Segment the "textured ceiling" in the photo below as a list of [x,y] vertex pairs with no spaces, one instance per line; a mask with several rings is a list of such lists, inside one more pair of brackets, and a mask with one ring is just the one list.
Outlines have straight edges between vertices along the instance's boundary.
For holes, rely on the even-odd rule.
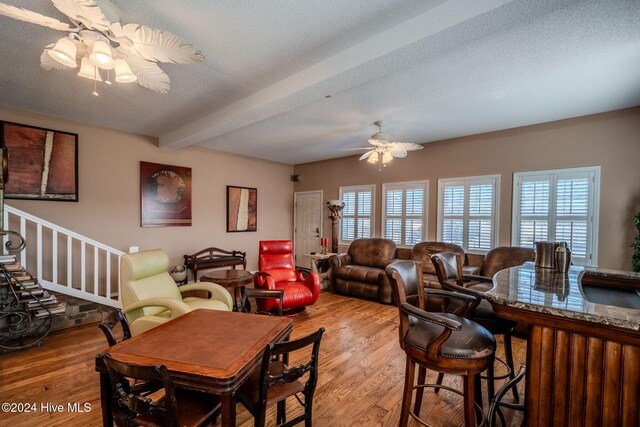
[[[420,143],[579,116],[640,105],[640,0],[553,1],[507,0],[294,0],[248,1],[229,0],[139,1],[111,0],[122,11],[123,23],[134,22],[169,31],[197,46],[206,57],[205,63],[184,65],[162,64],[171,79],[171,93],[163,96],[134,84],[100,87],[100,97],[91,96],[93,82],[76,77],[74,71],[45,71],[38,65],[42,49],[62,36],[62,32],[0,16],[0,105],[160,138],[160,146],[173,149],[194,145],[292,164],[353,155],[347,148],[364,147],[369,136],[377,130],[370,124],[381,118],[394,140]],[[49,0],[0,0],[8,4],[23,7],[67,22]]]

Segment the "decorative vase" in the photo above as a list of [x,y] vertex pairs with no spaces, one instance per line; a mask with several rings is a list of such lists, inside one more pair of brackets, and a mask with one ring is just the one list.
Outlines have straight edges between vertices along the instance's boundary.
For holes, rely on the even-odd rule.
[[170,273],[171,277],[177,282],[183,281],[186,279],[187,275],[186,269],[185,265],[176,265],[171,268]]

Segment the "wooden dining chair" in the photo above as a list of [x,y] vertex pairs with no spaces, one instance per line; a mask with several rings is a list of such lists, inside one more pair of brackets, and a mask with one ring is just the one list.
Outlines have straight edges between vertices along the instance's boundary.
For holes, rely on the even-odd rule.
[[[189,427],[194,426],[204,426],[216,422],[217,415],[220,411],[220,403],[218,397],[205,393],[174,388],[171,374],[164,365],[142,365],[127,363],[114,359],[109,354],[103,353],[97,356],[103,360],[107,368],[111,384],[111,405],[116,425],[120,427],[139,426]],[[130,385],[135,381],[141,381],[158,384],[159,389],[151,393],[139,392]]]
[[[271,343],[266,346],[260,368],[256,370],[240,388],[237,395],[239,400],[254,417],[254,426],[259,427],[265,426],[266,408],[277,402],[277,425],[282,426],[291,426],[304,421],[306,427],[312,427],[312,404],[318,376],[318,357],[321,339],[325,328],[321,328],[315,332],[295,340],[278,343]],[[304,413],[287,422],[286,417],[286,399],[293,395],[304,408]],[[310,358],[306,362],[290,366],[285,362],[290,354],[304,349],[312,345]],[[300,400],[299,393],[303,396],[304,400]],[[305,375],[307,379],[303,382]]]
[[107,315],[99,325],[99,329],[101,329],[107,340],[109,347],[116,345],[118,341],[116,337],[115,331],[118,325],[120,325],[122,332],[122,341],[131,338],[131,332],[125,316],[121,310],[114,310]]
[[[253,312],[259,314],[271,315],[276,314],[279,316],[283,316],[283,304],[284,290],[281,289],[275,290],[245,288],[242,297],[242,312],[249,313]],[[272,299],[277,300],[277,311],[263,311],[259,310],[260,305],[256,301],[260,300],[267,300]],[[256,303],[256,311],[254,312],[251,304],[250,299],[254,299]]]

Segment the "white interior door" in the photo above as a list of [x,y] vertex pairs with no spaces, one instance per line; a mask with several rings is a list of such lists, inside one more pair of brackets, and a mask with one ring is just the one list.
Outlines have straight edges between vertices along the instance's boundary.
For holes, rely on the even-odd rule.
[[322,211],[323,191],[310,191],[308,192],[294,192],[295,210],[294,239],[295,255],[295,261],[297,266],[309,268],[310,260],[303,255],[320,251],[320,238],[322,235]]

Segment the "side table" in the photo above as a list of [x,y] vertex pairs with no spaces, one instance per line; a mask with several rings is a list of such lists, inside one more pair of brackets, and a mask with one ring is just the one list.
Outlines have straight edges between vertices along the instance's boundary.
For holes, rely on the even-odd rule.
[[245,270],[226,269],[224,270],[218,270],[207,273],[200,277],[200,281],[216,283],[228,289],[233,288],[232,294],[234,299],[233,310],[237,312],[242,311],[242,302],[245,285],[249,284],[253,282],[253,273]]
[[328,264],[327,260],[333,255],[337,255],[337,253],[332,253],[322,254],[317,253],[313,254],[305,254],[304,256],[310,259],[310,266],[311,270],[319,275],[321,279],[321,288],[326,290],[329,286],[329,269],[327,265]]

